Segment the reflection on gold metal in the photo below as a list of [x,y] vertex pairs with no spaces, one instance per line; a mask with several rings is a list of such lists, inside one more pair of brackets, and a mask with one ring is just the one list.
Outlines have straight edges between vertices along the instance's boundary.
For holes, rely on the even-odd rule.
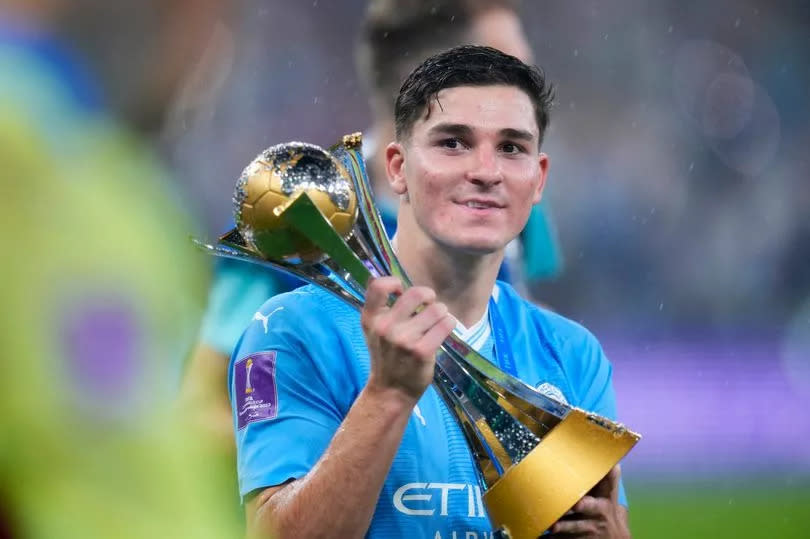
[[484,441],[489,448],[493,457],[494,457],[501,469],[506,469],[511,463],[511,459],[501,443],[497,438],[492,430],[484,418],[482,418],[475,422],[475,425],[483,437]]
[[527,457],[507,470],[500,479],[484,493],[484,500],[494,527],[504,527],[513,539],[535,539],[558,520],[617,464],[639,439],[638,435],[620,427],[609,429],[600,424],[598,416],[573,408],[568,414],[541,442]]

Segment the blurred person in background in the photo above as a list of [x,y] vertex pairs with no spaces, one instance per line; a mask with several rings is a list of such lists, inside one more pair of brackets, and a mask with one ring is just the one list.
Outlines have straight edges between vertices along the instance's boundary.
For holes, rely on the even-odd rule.
[[[364,148],[376,203],[390,236],[395,231],[398,200],[386,181],[384,150],[386,143],[394,139],[393,105],[403,80],[425,57],[460,44],[471,43],[492,45],[529,63],[534,58],[522,28],[518,12],[519,2],[512,0],[485,1],[469,0],[375,0],[368,4],[356,50],[356,69],[367,87],[373,123],[364,137]],[[253,317],[262,316],[257,310],[268,298],[302,283],[280,273],[239,261],[219,260],[199,338],[184,379],[183,398],[184,406],[200,428],[209,433],[225,453],[233,454],[232,413],[226,390],[227,365],[238,339]],[[527,227],[521,237],[511,244],[499,277],[510,282],[521,291],[526,291],[525,281],[552,278],[561,272],[562,262],[554,228],[549,218],[546,199],[532,211]]]
[[0,3],[0,157],[2,180],[0,211],[6,232],[0,269],[0,431],[0,531],[10,537],[142,538],[149,537],[223,537],[239,535],[239,526],[231,514],[220,511],[230,475],[211,468],[205,452],[178,425],[170,411],[182,363],[199,320],[207,283],[206,258],[193,252],[186,237],[193,224],[150,145],[168,107],[224,12],[216,0],[112,2],[97,0],[25,0]]

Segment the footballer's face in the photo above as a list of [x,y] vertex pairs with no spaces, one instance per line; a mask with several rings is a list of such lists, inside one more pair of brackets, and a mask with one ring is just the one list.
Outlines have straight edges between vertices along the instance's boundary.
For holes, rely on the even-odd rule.
[[486,254],[502,250],[525,226],[532,206],[540,200],[548,165],[548,158],[539,151],[539,131],[532,102],[526,93],[514,86],[492,85],[488,86],[465,86],[443,89],[429,104],[429,111],[416,121],[407,140],[390,144],[386,153],[390,183],[395,192],[402,195],[401,208],[416,225],[416,232],[449,249],[470,253]]

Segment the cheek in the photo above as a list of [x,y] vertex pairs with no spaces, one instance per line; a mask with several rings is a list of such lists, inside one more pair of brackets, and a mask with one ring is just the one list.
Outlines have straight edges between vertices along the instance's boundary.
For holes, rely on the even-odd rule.
[[527,218],[533,206],[537,187],[537,181],[532,177],[526,177],[521,181],[516,183],[514,188],[512,200],[520,207],[520,211],[515,214],[520,219]]
[[441,174],[433,172],[423,174],[415,186],[417,191],[411,190],[412,200],[416,201],[417,211],[422,217],[424,223],[431,222],[435,223],[439,222],[447,224],[447,220],[452,220],[452,215],[450,206],[447,179]]

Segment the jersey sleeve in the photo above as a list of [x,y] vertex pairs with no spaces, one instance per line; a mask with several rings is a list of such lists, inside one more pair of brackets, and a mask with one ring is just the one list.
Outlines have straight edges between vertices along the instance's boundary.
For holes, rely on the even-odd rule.
[[267,299],[283,291],[281,281],[268,270],[242,262],[223,259],[218,262],[208,300],[208,304],[201,326],[200,340],[224,355],[230,357],[237,342],[256,311]]
[[318,325],[304,321],[317,319],[318,314],[304,308],[297,301],[287,301],[296,294],[284,294],[268,301],[259,311],[260,315],[248,327],[236,348],[229,370],[229,389],[236,433],[237,461],[240,494],[244,496],[252,491],[280,484],[305,475],[314,465],[327,447],[345,414],[335,396],[334,384],[343,384],[336,356],[337,338],[324,331],[315,331]]

